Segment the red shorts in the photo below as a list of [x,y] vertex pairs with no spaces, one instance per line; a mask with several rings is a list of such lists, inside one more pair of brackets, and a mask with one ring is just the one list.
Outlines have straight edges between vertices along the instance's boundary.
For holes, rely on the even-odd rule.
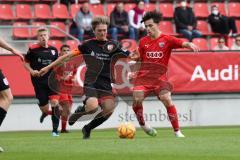
[[157,84],[159,85],[137,85],[133,87],[133,91],[143,91],[144,93],[145,98],[148,95],[152,92],[154,92],[155,95],[157,95],[161,92],[159,91],[166,90],[167,90],[171,92],[173,88],[172,84],[170,82],[164,81],[162,81]]
[[67,94],[57,94],[59,95],[55,95],[49,96],[51,100],[55,100],[54,99],[59,101],[60,102],[66,101],[72,103],[73,102],[72,97],[71,95]]

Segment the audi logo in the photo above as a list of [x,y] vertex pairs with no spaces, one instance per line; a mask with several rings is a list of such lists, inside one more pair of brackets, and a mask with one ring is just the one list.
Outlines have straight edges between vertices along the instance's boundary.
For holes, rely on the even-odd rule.
[[149,58],[162,58],[163,56],[163,52],[146,52],[146,57]]

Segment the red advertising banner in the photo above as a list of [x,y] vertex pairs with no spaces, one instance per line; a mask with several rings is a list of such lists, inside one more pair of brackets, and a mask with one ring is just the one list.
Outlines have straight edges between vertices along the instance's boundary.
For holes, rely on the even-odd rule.
[[[171,58],[169,64],[169,69],[168,73],[169,81],[173,83],[174,89],[174,93],[208,93],[231,92],[240,92],[239,68],[240,62],[240,53],[234,52],[214,52],[194,53],[188,52],[190,53],[174,53]],[[0,68],[9,81],[11,89],[15,97],[16,96],[34,96],[34,91],[32,86],[30,77],[29,73],[25,70],[23,65],[19,58],[15,56],[0,56]],[[129,90],[132,85],[127,84],[125,77],[122,84],[117,84],[118,89],[119,93],[124,94],[129,94]],[[128,70],[124,67],[124,63],[119,65],[123,65],[117,68],[117,74],[126,75],[123,70]]]

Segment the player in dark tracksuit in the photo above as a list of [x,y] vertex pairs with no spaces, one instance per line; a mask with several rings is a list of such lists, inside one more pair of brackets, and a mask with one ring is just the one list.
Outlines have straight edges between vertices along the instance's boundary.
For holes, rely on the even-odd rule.
[[39,70],[48,65],[54,61],[58,58],[58,52],[56,48],[48,45],[48,41],[49,37],[48,30],[45,28],[39,28],[37,34],[38,40],[39,42],[30,46],[28,51],[25,57],[25,68],[29,71],[31,75],[31,79],[35,92],[36,98],[37,98],[39,102],[39,106],[42,112],[42,116],[40,118],[40,122],[42,123],[44,118],[49,114],[49,100],[52,108],[52,122],[53,126],[52,135],[55,136],[59,136],[58,131],[59,119],[59,115],[58,98],[57,93],[51,90],[48,84],[48,78],[51,72],[51,70],[43,76],[39,77]]
[[118,42],[107,40],[107,28],[109,24],[109,20],[108,17],[95,17],[92,23],[92,27],[96,36],[96,38],[89,40],[78,46],[78,49],[74,50],[71,54],[61,57],[57,60],[48,66],[44,68],[40,71],[40,74],[43,75],[49,71],[53,67],[68,59],[81,54],[85,60],[87,70],[85,74],[84,88],[84,92],[86,96],[85,104],[84,108],[78,109],[76,110],[85,114],[92,113],[96,111],[99,104],[102,109],[102,111],[88,124],[84,126],[82,130],[84,139],[90,138],[91,130],[102,124],[104,122],[111,116],[115,107],[115,98],[112,91],[111,67],[114,62],[121,57],[127,57],[130,52],[122,50],[120,45]]

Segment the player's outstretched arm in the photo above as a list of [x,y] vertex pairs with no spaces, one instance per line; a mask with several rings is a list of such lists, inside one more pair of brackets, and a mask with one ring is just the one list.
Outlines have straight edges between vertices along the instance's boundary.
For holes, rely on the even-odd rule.
[[72,54],[66,54],[62,56],[61,55],[58,59],[47,66],[43,68],[39,71],[39,75],[42,76],[45,74],[54,67],[61,64],[62,63],[70,60],[72,57],[76,56],[76,54],[74,53],[70,53]]
[[7,42],[0,38],[0,47],[1,47],[7,50],[20,57],[23,62],[24,60],[24,58],[22,54],[18,51],[9,45]]
[[187,48],[195,52],[199,52],[200,51],[199,47],[194,44],[190,42],[183,42],[182,46],[183,48]]

